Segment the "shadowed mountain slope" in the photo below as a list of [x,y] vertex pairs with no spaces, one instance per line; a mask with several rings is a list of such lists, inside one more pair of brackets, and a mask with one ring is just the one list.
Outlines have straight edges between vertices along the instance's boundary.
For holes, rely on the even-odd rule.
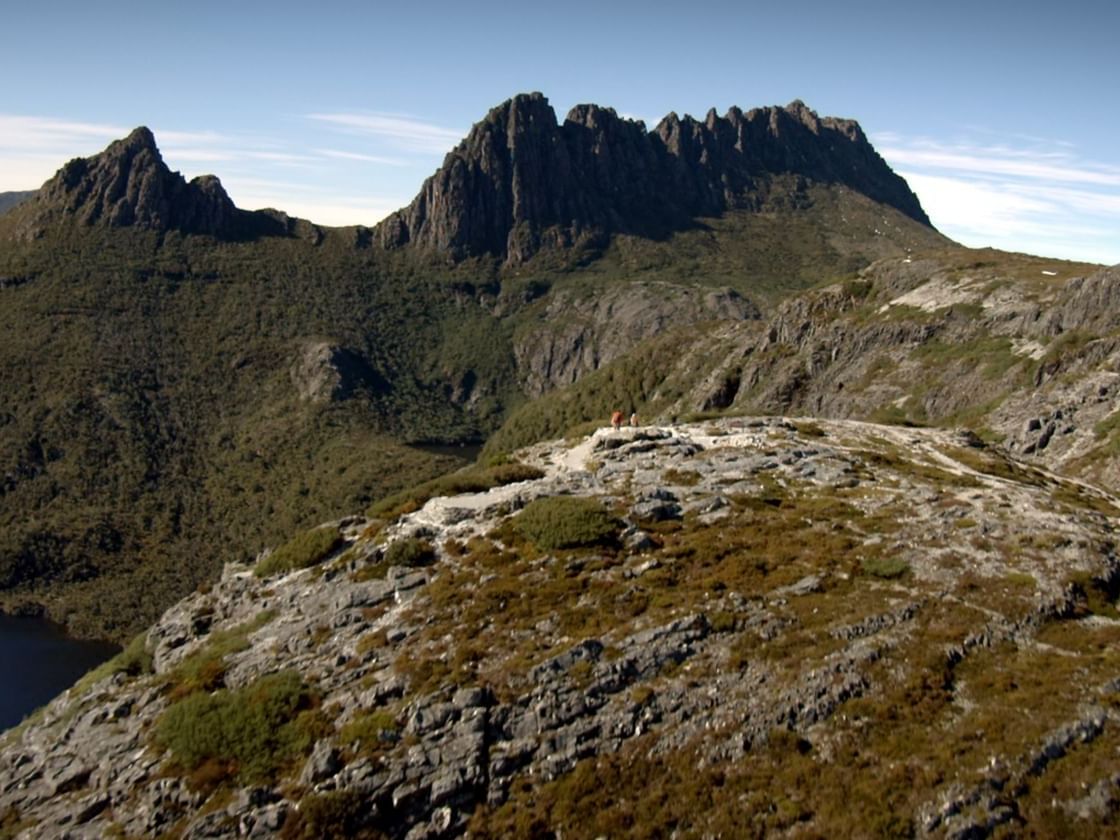
[[0,192],[0,215],[33,197],[37,192],[33,190],[27,191],[20,191]]

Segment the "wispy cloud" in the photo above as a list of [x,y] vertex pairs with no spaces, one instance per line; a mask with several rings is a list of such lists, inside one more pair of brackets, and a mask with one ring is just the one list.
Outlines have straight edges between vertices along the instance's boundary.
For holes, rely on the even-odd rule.
[[959,147],[928,147],[886,147],[880,151],[884,157],[901,165],[931,169],[965,172],[992,177],[1003,176],[1068,183],[1094,184],[1101,186],[1120,186],[1120,168],[1096,164],[1077,164],[1072,155],[1058,152],[1034,152],[1004,147],[963,148]]
[[123,126],[43,117],[0,113],[0,190],[20,190],[37,188],[65,162],[74,157],[92,154],[114,139],[126,136],[130,129]]
[[237,159],[237,153],[231,150],[174,146],[161,144],[162,153],[165,157],[178,162],[201,163],[226,162]]
[[7,114],[0,114],[0,149],[36,149],[42,152],[63,148],[82,146],[96,147],[116,138],[125,136],[131,129],[115,125],[72,121],[43,117]]
[[404,167],[410,165],[408,161],[401,158],[360,153],[331,149],[314,149],[316,153],[328,158],[355,161],[397,167]]
[[362,134],[385,139],[401,150],[425,153],[443,153],[455,146],[466,132],[445,127],[407,115],[383,113],[316,113],[307,115],[308,119],[329,125],[344,132]]
[[1068,142],[1021,136],[1006,137],[996,142],[947,142],[888,133],[873,137],[883,157],[907,179],[938,229],[967,245],[987,245],[1060,257],[1113,264],[1120,261],[1120,166],[1084,159]]
[[249,150],[244,153],[246,158],[285,166],[307,166],[317,161],[315,157],[307,154],[254,150]]

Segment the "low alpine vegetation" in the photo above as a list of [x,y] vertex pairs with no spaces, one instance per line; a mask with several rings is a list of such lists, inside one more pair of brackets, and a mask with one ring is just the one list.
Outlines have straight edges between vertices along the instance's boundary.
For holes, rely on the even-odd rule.
[[860,568],[865,574],[883,579],[895,579],[903,577],[910,569],[909,564],[904,560],[896,558],[871,557],[860,560]]
[[268,555],[257,564],[255,575],[262,578],[277,574],[311,567],[322,561],[342,543],[343,539],[337,528],[333,526],[325,526],[302,532]]
[[416,567],[431,564],[435,559],[435,552],[433,546],[428,541],[417,538],[407,538],[396,541],[389,545],[385,552],[384,563],[388,566],[394,566]]
[[524,508],[515,521],[515,526],[521,535],[543,550],[552,550],[594,545],[609,541],[617,533],[618,523],[597,499],[571,496],[557,496],[536,499]]
[[252,684],[236,690],[222,689],[211,694],[194,693],[171,705],[157,723],[154,741],[162,748],[169,749],[177,762],[188,771],[196,772],[205,767],[207,778],[235,778],[241,783],[266,782],[274,779],[279,771],[308,751],[324,724],[315,710],[316,700],[296,670],[285,670],[261,678]]
[[492,488],[518,482],[542,478],[545,474],[538,468],[516,462],[508,462],[485,467],[472,467],[426,482],[391,495],[373,504],[368,511],[369,516],[376,519],[392,520],[421,508],[431,498],[456,494],[483,492]]

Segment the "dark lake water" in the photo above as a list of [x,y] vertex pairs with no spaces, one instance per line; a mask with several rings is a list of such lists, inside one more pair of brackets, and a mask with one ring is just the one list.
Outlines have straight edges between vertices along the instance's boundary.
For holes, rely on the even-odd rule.
[[86,672],[116,654],[120,648],[108,643],[68,638],[59,626],[40,618],[8,616],[0,613],[0,673],[5,684],[0,688],[0,731],[18,723],[30,712],[43,705],[72,684]]

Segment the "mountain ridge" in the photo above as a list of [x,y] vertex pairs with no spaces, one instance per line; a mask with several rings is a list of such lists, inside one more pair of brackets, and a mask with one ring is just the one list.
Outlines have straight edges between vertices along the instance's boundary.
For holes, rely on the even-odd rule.
[[[446,157],[438,171],[424,182],[413,201],[372,226],[372,236],[386,248],[413,247],[441,254],[455,261],[487,255],[518,266],[542,251],[601,246],[614,233],[660,238],[732,209],[760,210],[773,175],[796,175],[790,201],[807,202],[807,183],[846,185],[930,228],[930,222],[915,195],[878,155],[855,120],[819,116],[798,99],[784,107],[730,108],[722,118],[712,108],[703,121],[671,112],[650,131],[641,122],[619,117],[614,109],[593,104],[575,105],[561,123],[543,93],[517,94],[491,110]],[[37,236],[53,223],[69,218],[84,226],[102,225],[209,235],[222,238],[291,233],[292,221],[277,211],[246,211],[235,207],[216,176],[204,174],[189,181],[166,166],[150,130],[142,125],[95,156],[72,159],[24,203],[23,236]]]
[[460,259],[488,254],[519,265],[541,250],[600,244],[605,236],[619,232],[661,237],[703,216],[714,216],[733,208],[757,209],[759,188],[774,174],[793,174],[814,182],[843,184],[895,208],[927,227],[931,225],[916,196],[876,153],[856,121],[818,116],[798,99],[784,108],[731,109],[721,118],[712,108],[703,122],[671,113],[648,133],[641,122],[620,118],[613,109],[590,104],[574,106],[562,124],[542,93],[520,94],[491,110],[447,156],[441,168],[425,182],[414,202],[377,225],[379,240],[389,248],[412,244]]

